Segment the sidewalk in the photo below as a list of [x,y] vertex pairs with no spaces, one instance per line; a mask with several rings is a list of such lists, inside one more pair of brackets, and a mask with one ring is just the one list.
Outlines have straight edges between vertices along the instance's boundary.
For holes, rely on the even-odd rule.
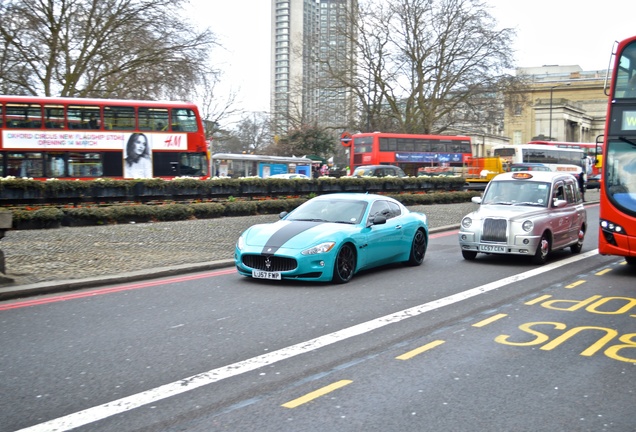
[[[233,253],[236,240],[245,229],[254,224],[273,222],[279,219],[277,215],[249,216],[213,219],[86,227],[64,227],[57,229],[22,231],[9,231],[0,242],[0,248],[5,254],[7,277],[14,281],[0,285],[0,300],[78,289],[101,285],[116,284],[234,266]],[[412,206],[410,210],[424,212],[429,217],[429,230],[433,232],[455,229],[464,215],[476,208],[476,204],[468,203],[419,206]],[[585,195],[589,203],[598,199],[598,191],[588,191]]]

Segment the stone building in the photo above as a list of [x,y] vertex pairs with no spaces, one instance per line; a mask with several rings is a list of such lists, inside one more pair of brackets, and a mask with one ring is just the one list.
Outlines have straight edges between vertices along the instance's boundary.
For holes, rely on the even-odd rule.
[[578,66],[548,66],[529,68],[517,68],[517,75],[526,79],[528,84],[527,91],[518,97],[516,103],[504,111],[504,135],[510,138],[510,144],[521,144],[536,140],[575,142],[594,142],[599,135],[603,135],[608,100],[604,92],[606,71],[584,71]]

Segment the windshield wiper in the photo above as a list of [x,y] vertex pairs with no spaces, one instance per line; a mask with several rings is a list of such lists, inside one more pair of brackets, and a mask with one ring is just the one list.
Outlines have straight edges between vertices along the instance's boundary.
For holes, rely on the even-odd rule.
[[636,142],[633,141],[625,137],[620,137],[619,135],[618,139],[621,141],[631,145],[635,147],[636,147]]
[[531,202],[518,202],[511,205],[519,206],[518,205],[534,206],[538,206],[543,207],[544,205],[543,203]]
[[294,218],[288,220],[295,221],[303,221],[320,222],[327,222],[326,220],[317,218]]

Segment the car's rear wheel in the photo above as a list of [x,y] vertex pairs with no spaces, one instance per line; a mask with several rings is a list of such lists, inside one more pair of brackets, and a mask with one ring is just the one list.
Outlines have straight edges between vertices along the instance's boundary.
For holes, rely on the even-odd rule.
[[340,249],[337,254],[334,267],[333,282],[341,284],[349,282],[353,276],[355,269],[355,253],[352,246],[349,244],[345,244]]
[[573,254],[577,254],[581,252],[584,240],[585,232],[582,228],[578,234],[578,238],[577,243],[573,244],[570,248],[570,249]]
[[415,234],[411,245],[410,254],[408,262],[408,265],[415,266],[421,265],[424,259],[427,248],[427,243],[426,236],[423,230],[419,229]]
[[548,235],[544,233],[541,238],[537,247],[535,254],[532,259],[533,263],[538,264],[545,264],[550,251],[550,243]]
[[462,250],[462,255],[464,259],[469,260],[473,260],[476,258],[477,254],[477,252],[473,251]]

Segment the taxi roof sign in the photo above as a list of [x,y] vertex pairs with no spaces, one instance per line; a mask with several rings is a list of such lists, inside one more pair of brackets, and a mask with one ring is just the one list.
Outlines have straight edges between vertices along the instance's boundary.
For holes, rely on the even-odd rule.
[[514,172],[512,176],[513,179],[529,179],[533,178],[533,175],[528,172]]

